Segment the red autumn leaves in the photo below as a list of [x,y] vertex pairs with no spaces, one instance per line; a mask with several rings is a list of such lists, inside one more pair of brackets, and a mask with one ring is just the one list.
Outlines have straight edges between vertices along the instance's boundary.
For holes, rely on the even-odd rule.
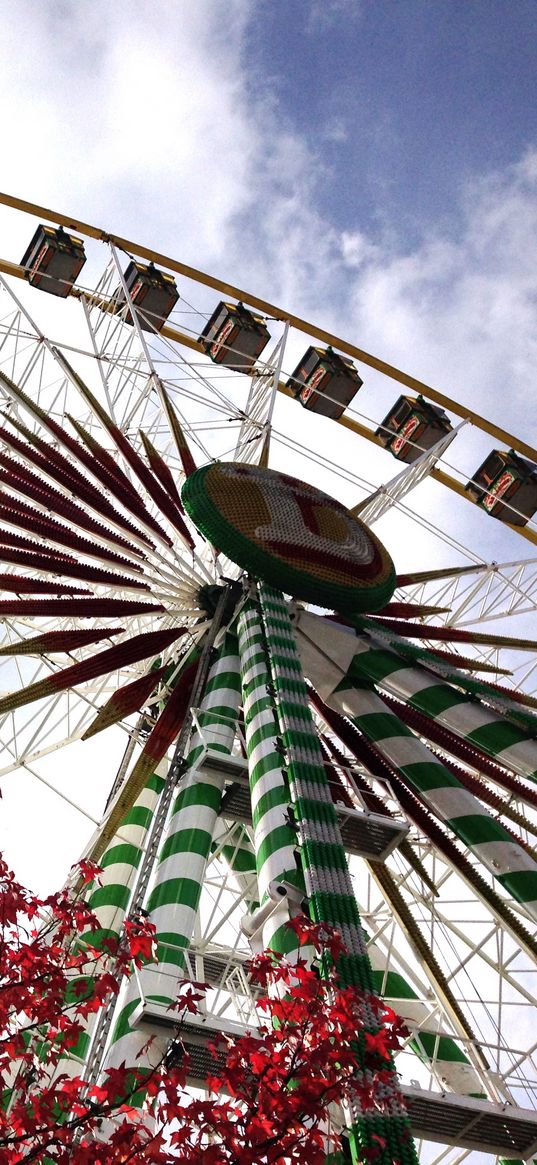
[[[71,1058],[82,1050],[90,1017],[120,988],[133,963],[138,967],[154,958],[154,927],[143,917],[127,921],[118,949],[98,949],[98,922],[83,902],[64,891],[41,900],[28,893],[0,862],[0,1076],[4,1103],[0,1113],[0,1165],[36,1162],[40,1165],[117,1165],[121,1162],[148,1162],[154,1165],[224,1165],[278,1165],[283,1161],[320,1165],[337,1146],[337,1107],[345,1098],[358,1101],[362,1109],[382,1114],[377,1092],[388,1074],[390,1056],[403,1033],[402,1024],[380,1001],[339,985],[335,965],[342,946],[339,935],[327,926],[314,926],[307,918],[294,919],[292,928],[316,959],[293,963],[267,952],[251,961],[251,974],[258,996],[259,1027],[213,1049],[214,1065],[207,1098],[199,1099],[186,1090],[188,1066],[179,1028],[163,1062],[151,1071],[140,1062],[111,1070],[93,1086],[84,1082],[82,1064]],[[175,1011],[196,1014],[204,996],[203,986],[186,980],[181,986]],[[364,1161],[385,1156],[383,1139],[377,1132],[363,1152]],[[82,862],[79,868],[82,882],[90,882],[97,873],[92,863]]]

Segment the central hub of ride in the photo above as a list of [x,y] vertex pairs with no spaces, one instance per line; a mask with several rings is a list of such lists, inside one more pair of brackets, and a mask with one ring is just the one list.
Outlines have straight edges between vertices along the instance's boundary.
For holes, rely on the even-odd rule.
[[351,613],[378,610],[388,602],[395,588],[395,573],[392,560],[380,541],[349,511],[339,502],[315,487],[280,472],[238,463],[215,463],[198,470],[187,479],[181,492],[185,509],[201,533],[231,560],[254,576],[299,598],[321,606]]

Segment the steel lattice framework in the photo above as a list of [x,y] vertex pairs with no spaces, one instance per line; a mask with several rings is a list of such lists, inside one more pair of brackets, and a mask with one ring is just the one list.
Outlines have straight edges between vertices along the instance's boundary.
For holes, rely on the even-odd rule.
[[[427,548],[399,580],[391,608],[338,632],[314,609],[289,608],[306,678],[312,683],[312,722],[326,769],[335,825],[343,837],[376,985],[409,1020],[410,1040],[397,1065],[424,1160],[459,1162],[482,1146],[504,1158],[521,1159],[537,1151],[537,1047],[535,1009],[537,867],[533,858],[537,828],[534,626],[537,590],[536,526],[493,528],[503,561],[487,562],[480,552],[491,518],[466,503],[462,474],[454,470],[459,429],[395,476],[372,422],[348,409],[337,425],[300,412],[284,382],[304,333],[310,343],[329,343],[381,376],[435,401],[463,421],[465,438],[484,432],[537,462],[537,451],[458,403],[363,351],[249,294],[109,233],[3,196],[0,202],[84,233],[97,279],[58,302],[27,287],[16,262],[0,261],[0,509],[2,519],[0,690],[1,776],[23,769],[75,807],[83,796],[81,774],[68,787],[54,776],[104,724],[123,763],[107,772],[100,820],[86,849],[99,859],[121,844],[122,862],[109,864],[105,895],[93,894],[105,930],[118,931],[126,912],[146,903],[158,914],[167,873],[154,863],[188,797],[206,790],[205,845],[196,856],[197,900],[176,903],[175,923],[161,924],[166,978],[166,947],[181,947],[181,973],[212,983],[203,1030],[239,1029],[253,1019],[253,999],[244,966],[253,941],[272,941],[290,904],[271,900],[273,882],[290,880],[287,858],[261,875],[259,827],[245,684],[249,646],[230,643],[247,618],[252,596],[235,564],[202,539],[184,513],[177,488],[193,468],[218,459],[294,472],[346,501],[363,519]],[[211,363],[197,341],[218,292],[239,299],[262,314],[272,336],[270,355],[247,377]],[[159,333],[133,305],[122,269],[133,254],[179,276],[180,301]],[[115,1061],[115,1017],[106,1014],[87,1042],[88,1072]],[[161,1043],[167,1038],[150,979],[135,1001],[143,1045],[147,1026],[158,1023]],[[437,484],[453,493],[453,524],[437,529],[427,515]],[[357,475],[354,449],[372,448],[372,482]],[[194,1059],[202,1075],[207,1051],[193,1020]],[[427,787],[411,770],[421,762],[437,775]],[[373,732],[370,716],[390,717],[389,731]],[[462,827],[462,817],[478,818],[486,833]],[[243,925],[268,905],[259,928]],[[347,684],[346,703],[333,695]],[[211,603],[199,597],[216,586]]]

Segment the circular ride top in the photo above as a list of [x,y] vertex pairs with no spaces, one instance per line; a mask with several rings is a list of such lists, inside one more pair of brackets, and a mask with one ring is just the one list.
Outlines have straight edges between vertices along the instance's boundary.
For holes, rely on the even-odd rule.
[[[109,1015],[88,1036],[88,1073],[126,1058],[147,1042],[147,1027],[165,1022],[155,997],[172,999],[178,975],[212,983],[205,1031],[236,1030],[252,1018],[252,998],[244,964],[252,943],[286,943],[284,919],[304,906],[342,928],[355,968],[368,962],[367,982],[406,1018],[410,1035],[397,1064],[415,1137],[449,1146],[457,1162],[477,1148],[508,1159],[526,1158],[537,1146],[537,1081],[534,1057],[537,888],[537,767],[535,670],[531,623],[537,597],[537,526],[537,451],[490,421],[357,347],[246,292],[116,235],[5,195],[0,202],[41,221],[20,263],[1,259],[0,386],[4,407],[0,433],[1,673],[2,776],[21,769],[49,787],[58,805],[84,802],[88,755],[98,760],[94,810],[103,815],[85,851],[104,865],[103,886],[91,896],[105,932],[119,932],[127,912],[146,904],[160,934],[160,966],[131,1005],[137,1021],[119,1038]],[[104,728],[121,761],[106,772],[110,745],[100,745]],[[85,261],[100,274],[92,287],[84,286]],[[203,1076],[203,1038],[196,1032],[197,1063]],[[472,471],[453,467],[459,446]],[[405,1121],[393,1102],[391,1122]],[[479,553],[488,540],[494,561]]]

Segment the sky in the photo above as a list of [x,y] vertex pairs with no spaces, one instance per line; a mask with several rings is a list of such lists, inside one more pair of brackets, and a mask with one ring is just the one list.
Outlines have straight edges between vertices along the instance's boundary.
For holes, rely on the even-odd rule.
[[[537,7],[527,0],[508,6],[496,0],[271,0],[198,1],[130,0],[111,6],[104,0],[10,0],[0,7],[0,106],[3,112],[0,188],[150,245],[316,321],[535,442],[534,379],[536,344],[537,140],[535,86]],[[0,208],[0,255],[19,261],[36,223]],[[520,557],[520,541],[491,522],[480,550],[493,559]],[[443,507],[450,506],[473,537],[471,508],[434,492],[423,496],[424,511],[441,523]],[[456,446],[461,473],[475,469],[476,447],[460,437]],[[393,477],[399,467],[385,454],[377,485]],[[398,545],[395,514],[383,520],[389,546]],[[407,568],[416,546],[400,546],[398,567]],[[370,450],[364,450],[357,468],[368,471]],[[324,431],[304,428],[323,448]],[[485,456],[492,441],[482,436],[479,448]],[[388,405],[396,393],[378,385]],[[340,432],[342,456],[352,455]],[[363,393],[364,413],[371,414],[370,399]],[[368,370],[365,388],[379,381]]]
[[[534,76],[537,42],[537,10],[529,0],[508,7],[494,0],[408,0],[403,4],[381,0],[276,0],[272,2],[201,0],[196,4],[132,0],[112,7],[101,0],[74,3],[22,0],[1,6],[0,37],[4,57],[0,93],[4,113],[1,188],[145,241],[331,327],[385,358],[503,420],[505,396],[522,408],[530,390],[535,345],[537,132]],[[14,246],[10,227],[6,250]]]
[[493,0],[408,0],[403,4],[381,0],[274,0],[270,2],[202,0],[196,4],[133,0],[117,5],[21,0],[1,6],[0,39],[4,52],[0,96],[3,112],[2,188],[144,240],[299,310],[315,311],[317,319],[360,331],[360,340],[421,376],[435,374],[452,386],[465,370],[464,390],[480,391],[494,363],[497,381],[516,365],[518,391],[531,353],[537,173],[534,76],[537,42],[537,12],[532,1],[509,6]]
[[272,71],[269,75],[283,107],[289,110],[294,130],[306,136],[310,147],[321,151],[327,165],[340,179],[323,190],[322,204],[332,221],[343,230],[365,228],[379,243],[387,234],[405,245],[418,242],[425,231],[442,226],[448,231],[457,221],[457,202],[466,184],[478,174],[511,165],[527,148],[534,128],[535,6],[521,2],[508,13],[503,3],[451,0],[413,3],[346,3],[311,6],[309,19],[303,20],[306,5],[298,3],[266,5],[264,20],[270,27]]
[[[536,122],[537,6],[533,0],[268,0],[118,0],[5,0],[0,7],[0,107],[2,114],[0,189],[133,238],[310,318],[454,397],[536,444],[535,393],[537,289],[537,126]],[[43,852],[44,793],[26,777],[27,820],[22,849],[8,812],[17,804],[6,790],[7,823],[1,836],[21,876],[47,890],[58,884],[92,823],[62,803],[63,836]],[[19,262],[36,223],[0,209],[0,256]],[[493,522],[478,550],[490,558],[521,556],[518,541]],[[433,492],[423,506],[439,522],[447,505],[459,516],[458,502]],[[475,465],[475,448],[460,438],[459,467],[470,474]],[[45,770],[70,795],[71,771],[55,773],[52,761]],[[377,484],[394,476],[399,467],[386,456]],[[472,515],[461,505],[460,519],[473,537]],[[386,519],[387,538],[396,540],[396,519]],[[118,763],[117,746],[111,746],[110,766]],[[483,438],[479,447],[484,457],[492,440]],[[89,796],[88,814],[98,812]]]
[[[103,0],[60,2],[18,0],[0,7],[0,103],[3,113],[0,189],[148,244],[318,322],[534,441],[537,427],[532,405],[536,346],[537,137],[534,82],[537,41],[537,7],[525,0],[508,7],[495,0],[408,0],[403,4],[381,0],[247,0],[182,2],[132,0],[112,6]],[[18,262],[35,227],[35,221],[0,208],[0,255]],[[383,416],[396,393],[364,369],[363,413]],[[453,508],[472,535],[472,510],[435,488],[420,501],[427,515],[441,521],[443,507]],[[520,557],[520,541],[490,522],[486,550],[493,559]],[[469,476],[476,464],[475,441],[457,440],[458,467]],[[326,436],[302,414],[303,429],[322,452]],[[388,545],[397,547],[397,518],[383,519]],[[399,548],[399,568],[406,569],[420,541]],[[384,453],[380,480],[390,480],[400,467]],[[369,475],[371,449],[366,449],[357,467]],[[350,438],[338,433],[343,457],[351,457]],[[387,406],[371,406],[371,388]],[[483,436],[479,448],[485,456],[492,442]]]

